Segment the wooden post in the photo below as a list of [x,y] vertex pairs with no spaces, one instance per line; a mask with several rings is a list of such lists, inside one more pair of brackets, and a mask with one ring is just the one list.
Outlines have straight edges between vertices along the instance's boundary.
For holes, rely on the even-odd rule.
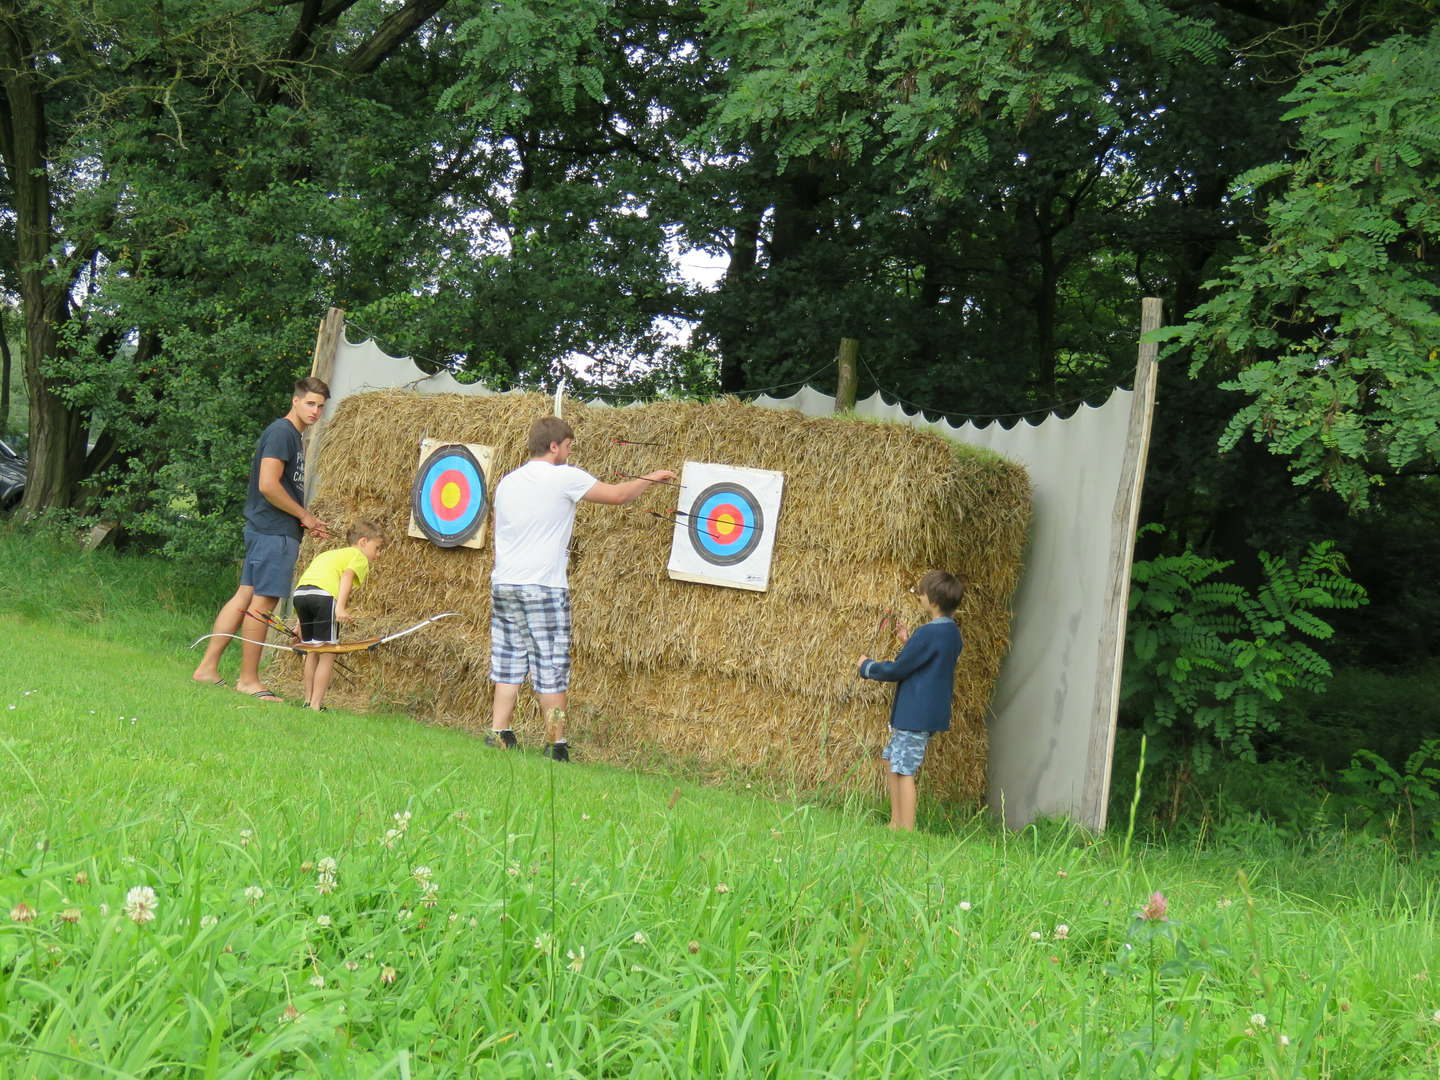
[[1099,674],[1096,685],[1095,710],[1083,792],[1083,822],[1099,831],[1105,828],[1124,654],[1132,560],[1156,396],[1158,344],[1143,339],[1162,325],[1162,301],[1145,297],[1142,302],[1138,361],[1130,413],[1125,456],[1117,495],[1112,511],[1111,554],[1106,602],[1107,614],[1100,655],[1111,661]]
[[[345,326],[345,312],[341,309],[332,307],[327,312],[320,324],[310,372],[311,376],[324,380],[328,385],[333,379],[335,359]],[[320,420],[304,434],[304,450],[306,466],[305,490],[307,501],[315,494],[318,476],[318,457],[321,432],[332,409],[328,401]]]
[[859,344],[858,339],[842,337],[839,344],[838,363],[839,368],[835,408],[837,413],[852,411],[855,406],[858,387],[858,366]]

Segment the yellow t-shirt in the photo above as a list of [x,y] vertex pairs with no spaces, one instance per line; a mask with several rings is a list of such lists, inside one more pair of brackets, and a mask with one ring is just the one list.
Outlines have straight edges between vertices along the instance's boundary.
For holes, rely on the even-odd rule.
[[338,596],[343,574],[347,569],[354,571],[355,581],[352,591],[363,583],[368,572],[368,559],[358,547],[351,546],[323,552],[314,559],[296,583],[296,588],[307,586],[319,588],[333,596]]

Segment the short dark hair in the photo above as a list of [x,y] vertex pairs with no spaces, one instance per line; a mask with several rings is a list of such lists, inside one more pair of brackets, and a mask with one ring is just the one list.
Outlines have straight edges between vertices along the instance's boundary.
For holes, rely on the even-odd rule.
[[940,611],[943,615],[952,615],[963,599],[964,587],[958,578],[944,571],[932,570],[922,576],[916,590],[929,599]]
[[542,456],[548,453],[551,445],[561,443],[568,439],[574,439],[574,433],[570,425],[558,417],[548,416],[538,420],[533,424],[528,437],[527,448],[532,458]]
[[363,519],[354,521],[347,533],[347,544],[352,545],[364,538],[377,539],[383,542],[387,540],[383,527],[372,521]]
[[295,381],[292,397],[301,398],[309,394],[318,394],[322,396],[328,401],[331,395],[330,388],[324,380],[314,376],[309,376]]

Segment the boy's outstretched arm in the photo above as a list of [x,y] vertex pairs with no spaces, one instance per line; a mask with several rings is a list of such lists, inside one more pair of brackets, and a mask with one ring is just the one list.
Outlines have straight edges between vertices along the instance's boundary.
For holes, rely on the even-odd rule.
[[935,655],[936,649],[928,635],[912,635],[894,661],[880,661],[862,658],[858,671],[859,677],[882,681],[900,681],[922,667]]

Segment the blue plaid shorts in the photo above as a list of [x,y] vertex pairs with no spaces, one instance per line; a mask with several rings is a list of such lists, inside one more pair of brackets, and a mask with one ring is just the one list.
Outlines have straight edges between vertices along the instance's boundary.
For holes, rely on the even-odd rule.
[[890,762],[890,771],[896,775],[915,776],[922,765],[929,739],[933,733],[924,731],[912,731],[893,729],[891,738],[882,752],[882,758]]
[[491,682],[521,685],[529,675],[535,693],[561,693],[567,691],[570,673],[571,611],[568,589],[534,585],[511,585],[493,584],[492,589],[491,647]]

